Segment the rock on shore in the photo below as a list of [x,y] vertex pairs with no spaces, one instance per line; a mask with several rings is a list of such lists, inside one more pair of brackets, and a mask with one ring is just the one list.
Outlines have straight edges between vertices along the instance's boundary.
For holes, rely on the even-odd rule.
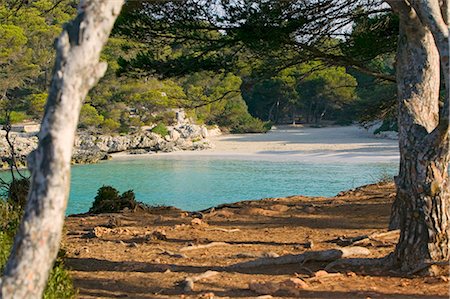
[[[208,140],[208,130],[206,127],[192,124],[184,124],[173,127],[168,127],[169,135],[165,136],[161,136],[149,131],[140,131],[127,135],[96,135],[83,131],[79,132],[75,140],[72,162],[76,164],[96,163],[100,160],[108,159],[110,153],[127,152],[131,154],[144,154],[156,152],[170,152],[182,150],[202,150],[211,148],[211,144]],[[17,133],[10,133],[15,146],[17,165],[23,168],[26,164],[26,159],[29,153],[36,148],[38,140],[37,136],[26,133]],[[9,147],[5,138],[5,131],[0,131],[0,167],[4,169],[8,168],[8,160],[10,156]]]

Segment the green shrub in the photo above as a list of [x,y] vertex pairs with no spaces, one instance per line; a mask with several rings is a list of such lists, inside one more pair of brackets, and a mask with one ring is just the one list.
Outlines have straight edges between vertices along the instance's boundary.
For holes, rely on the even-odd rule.
[[84,104],[81,109],[79,122],[79,126],[83,128],[93,127],[97,127],[103,122],[104,118],[103,116],[98,114],[98,112],[95,107],[94,107],[89,104]]
[[102,124],[102,128],[109,132],[114,132],[118,130],[120,128],[121,124],[117,121],[114,120],[110,118],[106,118]]
[[22,210],[21,208],[1,199],[0,200],[0,232],[12,238],[15,234],[19,226],[22,214]]
[[[11,124],[14,124],[22,122],[25,120],[30,118],[25,112],[21,111],[12,111],[10,114],[10,120],[9,120]],[[0,118],[0,124],[3,125],[6,123],[5,117],[2,112]]]
[[[68,272],[64,267],[63,259],[62,257],[58,257],[50,274],[44,294],[43,298],[46,299],[75,298],[77,294],[77,290],[73,287],[73,282]],[[64,251],[60,251],[60,253]]]
[[27,101],[28,99],[28,112],[29,114],[39,118],[42,117],[45,108],[46,102],[48,95],[47,93],[36,93],[38,94],[33,94],[29,96],[28,95]]
[[271,129],[272,125],[271,123],[266,123],[257,118],[253,118],[252,116],[248,115],[244,115],[238,119],[237,123],[233,124],[232,128],[231,126],[230,132],[235,134],[248,133],[265,133]]
[[8,200],[14,205],[18,205],[21,209],[25,206],[29,189],[30,185],[30,180],[27,178],[21,178],[23,179],[18,179],[11,182],[9,186],[8,193]]
[[163,123],[159,123],[158,125],[151,129],[151,132],[155,133],[163,137],[170,134],[167,128]]
[[133,209],[136,207],[137,203],[135,199],[135,195],[133,191],[129,190],[119,195],[118,190],[110,186],[103,186],[98,189],[97,194],[95,198],[92,206],[88,212],[97,214],[102,213],[110,213],[119,212],[125,208]]
[[13,238],[6,233],[2,232],[0,232],[0,273],[3,273],[5,265],[9,256],[10,250],[12,246]]

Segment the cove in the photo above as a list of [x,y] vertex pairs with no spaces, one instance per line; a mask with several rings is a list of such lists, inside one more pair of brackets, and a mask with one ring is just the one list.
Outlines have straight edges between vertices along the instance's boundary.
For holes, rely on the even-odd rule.
[[296,161],[267,161],[222,159],[215,157],[177,157],[157,158],[149,157],[144,159],[123,159],[107,161],[98,164],[84,165],[77,165],[72,167],[71,190],[67,214],[71,214],[87,212],[91,205],[98,188],[104,185],[110,185],[123,192],[130,189],[134,190],[137,200],[150,205],[162,205],[173,206],[190,211],[199,210],[225,203],[254,199],[295,195],[318,196],[332,196],[343,190],[378,181],[382,177],[388,175],[392,177],[398,172],[398,165],[394,163],[366,163],[362,164],[332,163],[308,163]]

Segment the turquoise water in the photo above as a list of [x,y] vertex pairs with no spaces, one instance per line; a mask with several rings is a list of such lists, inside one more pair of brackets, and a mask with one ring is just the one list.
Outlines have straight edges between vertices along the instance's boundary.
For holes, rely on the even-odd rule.
[[394,163],[342,164],[325,164],[294,162],[284,162],[244,160],[223,160],[216,158],[203,157],[199,158],[184,158],[180,157],[160,158],[151,158],[145,159],[138,159],[106,161],[98,164],[73,166],[72,171],[72,182],[67,214],[81,213],[88,211],[98,188],[104,185],[111,185],[123,192],[133,188],[138,200],[153,205],[169,205],[188,210],[198,210],[224,203],[228,203],[242,200],[293,195],[326,196],[332,196],[341,191],[379,180],[383,176],[388,175],[392,176],[396,174],[398,166]]

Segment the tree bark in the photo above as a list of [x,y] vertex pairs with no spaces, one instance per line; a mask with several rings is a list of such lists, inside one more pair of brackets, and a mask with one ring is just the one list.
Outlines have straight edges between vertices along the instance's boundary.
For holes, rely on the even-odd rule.
[[32,174],[30,192],[22,221],[14,242],[13,248],[0,284],[0,298],[41,298],[51,269],[59,247],[70,185],[70,162],[75,133],[82,103],[88,92],[103,75],[106,70],[106,63],[99,62],[100,53],[106,41],[123,4],[122,0],[87,0],[80,3],[78,16],[71,22],[67,24],[56,42],[57,55],[50,89],[40,133],[38,147],[30,156],[29,166]]
[[396,263],[405,271],[409,271],[429,261],[441,261],[449,259],[450,233],[450,196],[448,170],[448,164],[450,160],[448,130],[448,91],[448,87],[444,108],[439,109],[440,66],[444,68],[442,51],[438,51],[438,42],[431,26],[423,23],[416,11],[407,1],[389,0],[389,4],[400,14],[400,33],[397,57],[397,82],[398,86],[400,166],[399,174],[396,178],[397,196],[392,208],[390,228],[400,228],[400,237],[394,255]]

